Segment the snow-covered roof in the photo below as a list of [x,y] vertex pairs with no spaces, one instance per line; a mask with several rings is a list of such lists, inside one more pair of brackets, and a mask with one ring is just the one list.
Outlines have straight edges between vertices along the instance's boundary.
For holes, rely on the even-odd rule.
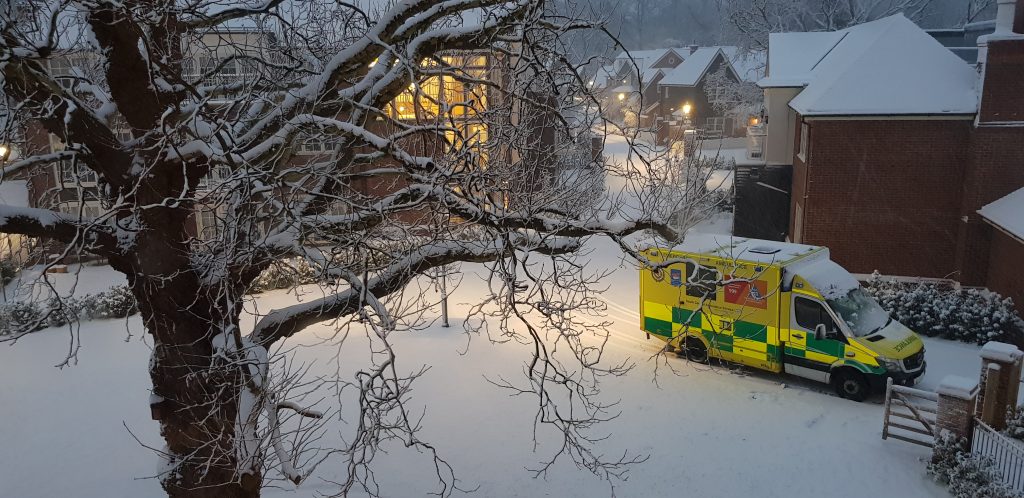
[[628,61],[630,56],[639,63],[642,60],[646,60],[648,65],[653,65],[670,53],[674,54],[682,60],[686,58],[683,54],[671,48],[663,48],[659,49],[641,50],[622,51],[616,58],[617,61]]
[[718,55],[722,53],[721,47],[703,47],[699,48],[691,54],[678,66],[667,73],[661,82],[662,85],[677,86],[695,86],[701,79],[708,70]]
[[23,180],[5,180],[0,183],[0,205],[19,207],[29,207],[29,194],[27,186],[27,181]]
[[899,115],[974,114],[977,110],[978,100],[976,91],[977,75],[974,69],[901,14],[895,15],[830,33],[786,33],[770,35],[768,77],[758,83],[763,87],[806,87],[790,103],[790,107],[802,115]]
[[756,82],[764,76],[765,58],[763,53],[744,51],[734,46],[711,46],[698,48],[676,68],[668,70],[665,77],[659,84],[673,86],[694,86],[698,84],[708,71],[718,55],[722,54],[735,74],[741,81],[750,82]]
[[984,206],[978,211],[981,216],[991,223],[999,227],[1020,240],[1024,241],[1024,188],[1021,188],[1002,198]]
[[842,37],[842,32],[794,32],[792,33],[771,33],[769,37],[767,77],[759,81],[758,85],[762,87],[802,87],[808,84],[811,78],[810,74],[812,69],[835,45]]

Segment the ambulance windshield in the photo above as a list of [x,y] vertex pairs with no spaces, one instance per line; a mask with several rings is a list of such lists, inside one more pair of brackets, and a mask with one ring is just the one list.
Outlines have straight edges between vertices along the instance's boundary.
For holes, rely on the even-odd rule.
[[829,305],[846,323],[856,337],[864,337],[874,333],[887,325],[890,320],[888,313],[868,294],[863,289],[859,287],[848,292],[845,296],[827,300]]

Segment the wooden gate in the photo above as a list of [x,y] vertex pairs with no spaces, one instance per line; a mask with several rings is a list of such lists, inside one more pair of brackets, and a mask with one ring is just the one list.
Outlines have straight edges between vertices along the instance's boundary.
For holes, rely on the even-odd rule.
[[884,408],[884,423],[882,435],[883,439],[892,438],[918,445],[933,448],[936,431],[936,420],[938,397],[936,393],[893,384],[891,377],[887,382],[886,394]]

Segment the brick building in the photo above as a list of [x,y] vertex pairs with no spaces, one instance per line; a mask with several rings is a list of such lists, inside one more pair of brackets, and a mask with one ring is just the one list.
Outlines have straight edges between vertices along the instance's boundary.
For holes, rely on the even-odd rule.
[[[384,110],[391,119],[404,124],[443,122],[460,130],[462,139],[450,132],[442,136],[429,133],[407,134],[400,140],[404,149],[417,156],[442,157],[449,143],[478,155],[485,164],[498,158],[514,160],[516,164],[525,165],[546,161],[545,168],[538,167],[528,182],[519,182],[522,189],[534,188],[551,180],[559,157],[547,157],[566,152],[567,137],[556,137],[551,126],[537,126],[544,116],[534,110],[515,109],[530,117],[512,124],[538,129],[535,140],[525,146],[532,151],[551,151],[543,157],[511,157],[512,151],[497,137],[493,137],[480,115],[500,104],[500,95],[492,86],[467,83],[445,75],[427,77],[389,103]],[[207,32],[183,42],[183,74],[193,79],[205,75],[207,80],[244,87],[246,83],[269,75],[257,73],[268,68],[246,65],[249,59],[274,59],[277,40],[268,32],[250,29],[220,29]],[[104,213],[95,172],[70,160],[60,160],[22,172],[29,205],[92,218]],[[199,182],[191,235],[200,239],[214,238],[223,227],[226,209],[216,197],[223,196],[221,185],[233,174],[228,166],[218,166]],[[61,53],[49,59],[50,71],[62,86],[75,93],[80,82],[91,77],[101,78],[100,58],[86,51]],[[339,142],[328,134],[309,132],[299,136],[288,155],[287,166],[299,172],[306,165],[327,160],[338,148]],[[495,81],[505,78],[502,65],[491,52],[460,52],[443,55],[442,61],[468,78]],[[381,198],[403,187],[404,183],[397,174],[356,175],[344,188],[349,195],[364,198]],[[23,134],[26,138],[16,146],[22,156],[59,152],[65,147],[59,140],[34,123],[28,123]],[[366,120],[366,128],[382,137],[398,131],[394,122],[379,117]],[[229,116],[237,95],[226,94],[206,101],[208,108]],[[432,215],[429,209],[410,209],[394,215],[401,222],[416,224]],[[133,141],[132,130],[114,125],[119,140],[127,144]],[[330,207],[330,214],[345,214],[349,206],[340,200]],[[593,159],[589,137],[571,137],[579,140],[589,159]],[[384,157],[374,163],[355,167],[368,170],[380,167],[392,159]]]
[[[795,242],[829,246],[834,259],[852,272],[867,273],[876,270],[892,275],[951,278],[968,285],[986,286],[1012,298],[1024,310],[1023,245],[1019,230],[1006,227],[1006,219],[1024,219],[1020,190],[1024,185],[1024,37],[1024,8],[1010,0],[1001,0],[995,33],[979,38],[978,62],[967,62],[904,17],[897,15],[835,32],[771,34],[767,77],[758,83],[765,91],[767,132],[764,154],[766,167],[792,167],[788,239]],[[984,217],[985,209],[995,209],[1003,216]]]

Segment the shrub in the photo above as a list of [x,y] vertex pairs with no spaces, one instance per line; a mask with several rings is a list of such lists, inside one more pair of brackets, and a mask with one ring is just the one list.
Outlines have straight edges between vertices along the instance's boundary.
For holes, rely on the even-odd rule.
[[1019,406],[1008,408],[1005,434],[1010,437],[1019,440],[1024,441],[1024,407]]
[[316,283],[320,280],[320,275],[306,260],[299,258],[277,261],[261,273],[257,279],[250,285],[249,293],[256,293],[279,289],[286,289],[301,285]]
[[876,272],[864,283],[864,288],[897,320],[920,334],[980,344],[993,340],[1017,343],[1024,328],[1024,322],[1017,313],[1010,298],[1004,298],[997,293],[983,289],[971,289],[955,288],[949,284],[926,282],[901,282],[894,279],[887,279]]
[[0,335],[7,335],[17,333],[29,332],[46,326],[45,320],[46,316],[46,310],[34,303],[18,302],[16,301],[0,306]]
[[138,313],[137,304],[131,291],[125,286],[115,286],[104,292],[77,297],[71,297],[62,299],[52,298],[44,305],[38,303],[17,301],[0,305],[0,335],[30,332],[49,326],[61,326],[75,320],[87,320],[103,318],[122,318]]
[[132,293],[127,286],[114,286],[105,292],[92,296],[92,302],[89,307],[94,310],[89,318],[122,318],[130,316],[138,312],[137,303]]
[[937,481],[947,485],[950,493],[954,498],[1021,498],[1021,495],[1002,482],[1001,475],[991,458],[974,455],[964,449],[967,441],[953,437],[949,432],[943,432],[936,440],[932,459],[927,468],[927,473]]
[[0,259],[0,286],[4,286],[14,279],[18,273],[18,268],[12,260],[6,259]]

